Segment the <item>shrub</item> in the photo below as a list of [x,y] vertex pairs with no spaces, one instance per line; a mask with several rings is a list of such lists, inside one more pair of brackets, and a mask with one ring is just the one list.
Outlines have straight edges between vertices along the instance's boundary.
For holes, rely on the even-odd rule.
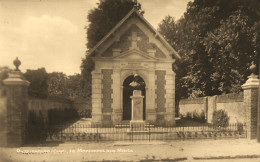
[[213,114],[213,125],[219,127],[227,127],[229,124],[229,118],[227,113],[225,112],[227,111],[221,110],[216,110],[218,111],[214,111]]
[[28,117],[27,132],[27,140],[31,142],[39,141],[44,140],[47,136],[46,127],[44,121],[43,115],[42,114],[40,110],[39,115],[35,115],[37,114],[33,111],[29,111]]
[[56,109],[49,109],[48,112],[48,116],[49,126],[57,125],[58,124],[62,124],[79,118],[77,111],[75,109],[69,108],[60,109],[54,108]]
[[193,114],[193,120],[196,121],[204,123],[206,121],[205,116],[205,112],[203,111],[200,113],[199,113],[196,111],[194,111]]
[[245,126],[241,123],[237,123],[237,132],[238,130],[239,134],[242,134],[244,130],[242,129],[244,129],[243,126]]
[[187,112],[186,115],[186,119],[191,120],[192,118],[192,113],[191,112]]

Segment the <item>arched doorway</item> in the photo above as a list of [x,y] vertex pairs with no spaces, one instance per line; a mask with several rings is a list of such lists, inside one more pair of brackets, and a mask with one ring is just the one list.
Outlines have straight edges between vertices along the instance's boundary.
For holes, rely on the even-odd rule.
[[[123,118],[121,119],[126,120],[131,120],[131,99],[130,97],[131,95],[132,97],[134,88],[133,87],[129,85],[134,79],[134,75],[130,75],[124,80],[123,85]],[[138,75],[138,79],[142,82],[144,83],[140,88],[137,88],[142,91],[142,96],[144,96],[143,103],[143,120],[145,120],[145,116],[146,116],[145,112],[146,104],[146,97],[145,92],[146,94],[145,88],[145,84],[144,80],[139,76]]]

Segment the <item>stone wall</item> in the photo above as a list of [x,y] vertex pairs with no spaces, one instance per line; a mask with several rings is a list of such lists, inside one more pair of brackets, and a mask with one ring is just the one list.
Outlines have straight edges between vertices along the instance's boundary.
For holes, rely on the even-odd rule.
[[230,118],[230,123],[245,123],[246,121],[246,114],[245,116],[246,111],[245,107],[243,105],[243,93],[238,93],[240,94],[230,94],[215,96],[211,96],[198,98],[188,99],[183,99],[179,101],[179,114],[184,116],[189,112],[191,113],[195,111],[199,113],[203,112],[202,111],[206,112],[207,122],[211,123],[212,118],[214,110],[218,110],[222,109],[225,110]]
[[179,114],[183,116],[186,116],[187,113],[196,111],[197,112],[199,113],[206,110],[203,109],[205,109],[205,105],[204,100],[206,100],[202,97],[200,98],[184,99],[180,100],[179,103]]
[[57,98],[39,99],[35,98],[29,98],[28,103],[28,111],[33,111],[35,112],[37,116],[41,113],[43,118],[44,118],[44,122],[47,123],[48,121],[48,110],[53,109],[65,109],[74,108],[73,106],[73,102],[69,100],[65,99]]
[[236,122],[245,123],[246,121],[246,110],[244,106],[243,105],[243,93],[239,93],[241,94],[232,94],[217,96],[216,101],[216,109],[219,110],[221,109],[226,111],[228,115],[230,118],[230,123],[238,123]]

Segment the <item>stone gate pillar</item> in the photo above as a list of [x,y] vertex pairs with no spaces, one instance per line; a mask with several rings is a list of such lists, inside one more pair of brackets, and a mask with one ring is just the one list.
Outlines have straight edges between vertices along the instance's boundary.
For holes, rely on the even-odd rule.
[[258,99],[258,95],[259,79],[257,79],[257,75],[256,75],[253,73],[255,67],[252,67],[256,65],[252,65],[250,68],[250,69],[252,72],[252,73],[248,78],[248,79],[244,85],[242,85],[242,87],[244,91],[244,105],[246,109],[246,113],[247,119],[246,117],[247,133],[247,138],[250,139],[256,139],[257,127],[257,109]]
[[28,115],[27,117],[28,101],[28,87],[30,83],[26,80],[24,80],[22,75],[19,69],[18,68],[21,63],[18,59],[17,57],[15,61],[14,59],[14,65],[16,66],[16,70],[10,73],[8,77],[8,78],[3,81],[5,85],[6,89],[6,94],[7,98],[6,102],[7,108],[7,126],[6,124],[7,132],[7,146],[20,146],[24,144],[26,139],[26,127],[27,121]]

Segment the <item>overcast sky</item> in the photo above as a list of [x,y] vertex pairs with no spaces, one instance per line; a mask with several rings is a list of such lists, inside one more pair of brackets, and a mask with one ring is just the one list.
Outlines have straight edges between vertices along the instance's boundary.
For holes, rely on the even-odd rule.
[[[11,68],[15,68],[12,63],[16,56],[21,60],[22,64],[20,68],[23,73],[28,69],[37,69],[43,67],[49,72],[63,72],[69,75],[77,73],[80,73],[80,69],[81,59],[84,58],[86,49],[86,30],[83,28],[88,25],[88,23],[86,18],[89,11],[97,6],[96,4],[100,0],[0,0],[0,66],[7,66]],[[187,3],[191,0],[137,0],[142,4],[142,8],[145,12],[144,16],[156,29],[160,22],[165,16],[170,15],[178,19],[182,16],[186,9]]]

